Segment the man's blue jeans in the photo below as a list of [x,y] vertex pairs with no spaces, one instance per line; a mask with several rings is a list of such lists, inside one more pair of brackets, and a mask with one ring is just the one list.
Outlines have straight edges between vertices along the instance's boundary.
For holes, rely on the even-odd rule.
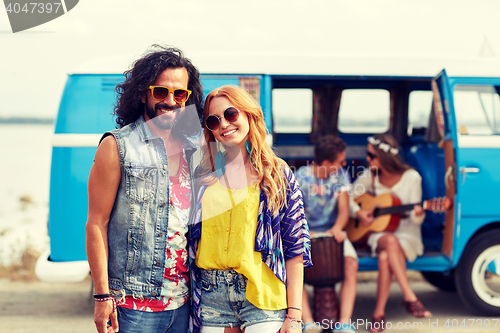
[[189,301],[178,309],[159,312],[148,312],[135,310],[119,307],[117,309],[119,328],[119,333],[185,333],[188,331],[189,309]]

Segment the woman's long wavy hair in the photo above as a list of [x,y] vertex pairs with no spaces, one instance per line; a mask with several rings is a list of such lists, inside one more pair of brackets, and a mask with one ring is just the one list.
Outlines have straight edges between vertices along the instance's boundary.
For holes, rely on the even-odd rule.
[[[153,84],[163,71],[169,68],[186,68],[189,77],[188,84],[188,89],[193,91],[185,105],[195,105],[199,119],[201,119],[203,112],[203,93],[198,71],[188,58],[185,58],[181,50],[171,47],[166,47],[155,44],[147,51],[145,55],[134,63],[131,69],[124,72],[125,80],[123,83],[117,85],[116,90],[118,96],[114,111],[116,118],[117,127],[123,127],[137,120],[145,111],[144,104],[141,100],[147,92],[149,86]],[[194,129],[200,126],[183,126],[183,131],[187,128]],[[183,135],[190,136],[197,133],[183,133]]]
[[391,148],[395,148],[399,150],[398,154],[394,155],[390,151],[386,152],[381,149],[376,145],[372,145],[381,164],[389,173],[401,174],[407,170],[412,168],[405,163],[401,157],[401,149],[397,141],[392,135],[388,134],[375,134],[373,137],[376,139],[380,140],[380,142],[388,144]]
[[[251,147],[250,154],[253,167],[257,170],[258,174],[260,187],[267,194],[268,200],[267,208],[271,211],[273,215],[286,203],[286,196],[287,186],[286,179],[283,172],[283,168],[286,164],[283,160],[277,157],[269,145],[266,141],[266,135],[268,132],[265,124],[262,110],[254,98],[241,88],[236,86],[223,86],[210,92],[205,100],[203,121],[203,125],[209,115],[210,102],[215,98],[223,97],[228,99],[233,106],[237,108],[240,112],[245,112],[248,118],[249,124],[249,130],[248,139]],[[214,158],[218,151],[216,140],[211,131],[204,126],[204,136],[206,144],[203,150],[203,155],[201,163],[202,173],[207,179],[203,182],[209,184],[215,182],[215,171]]]

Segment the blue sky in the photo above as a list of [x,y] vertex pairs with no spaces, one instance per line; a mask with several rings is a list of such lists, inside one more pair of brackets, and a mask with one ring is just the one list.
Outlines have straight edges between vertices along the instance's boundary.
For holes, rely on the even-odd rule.
[[[478,57],[483,49],[483,56],[500,58],[500,1],[490,0],[463,1],[423,0],[336,1],[260,0],[251,1],[231,0],[185,0],[181,1],[159,0],[106,0],[81,0],[75,8],[60,18],[23,32],[12,34],[6,11],[0,9],[0,116],[26,116],[55,117],[67,74],[84,63],[100,58],[138,57],[154,42],[177,46],[193,59],[207,55],[221,55],[217,58],[222,64],[238,61],[237,55],[268,54],[295,54],[306,55],[316,53],[336,55],[340,54],[415,57]],[[488,46],[484,52],[485,40]]]

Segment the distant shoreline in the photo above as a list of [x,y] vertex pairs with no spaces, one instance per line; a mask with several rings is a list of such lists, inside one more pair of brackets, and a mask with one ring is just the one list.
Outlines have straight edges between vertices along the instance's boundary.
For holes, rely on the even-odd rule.
[[25,117],[0,117],[0,124],[35,124],[46,125],[50,125],[54,124],[55,120],[54,118],[47,118]]

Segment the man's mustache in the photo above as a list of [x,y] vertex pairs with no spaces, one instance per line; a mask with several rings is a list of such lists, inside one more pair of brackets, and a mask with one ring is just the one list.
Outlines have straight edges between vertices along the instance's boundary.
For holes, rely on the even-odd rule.
[[159,103],[155,105],[155,109],[157,110],[161,109],[170,111],[174,111],[180,108],[180,107],[176,105],[177,106],[170,106],[166,104],[161,104]]

